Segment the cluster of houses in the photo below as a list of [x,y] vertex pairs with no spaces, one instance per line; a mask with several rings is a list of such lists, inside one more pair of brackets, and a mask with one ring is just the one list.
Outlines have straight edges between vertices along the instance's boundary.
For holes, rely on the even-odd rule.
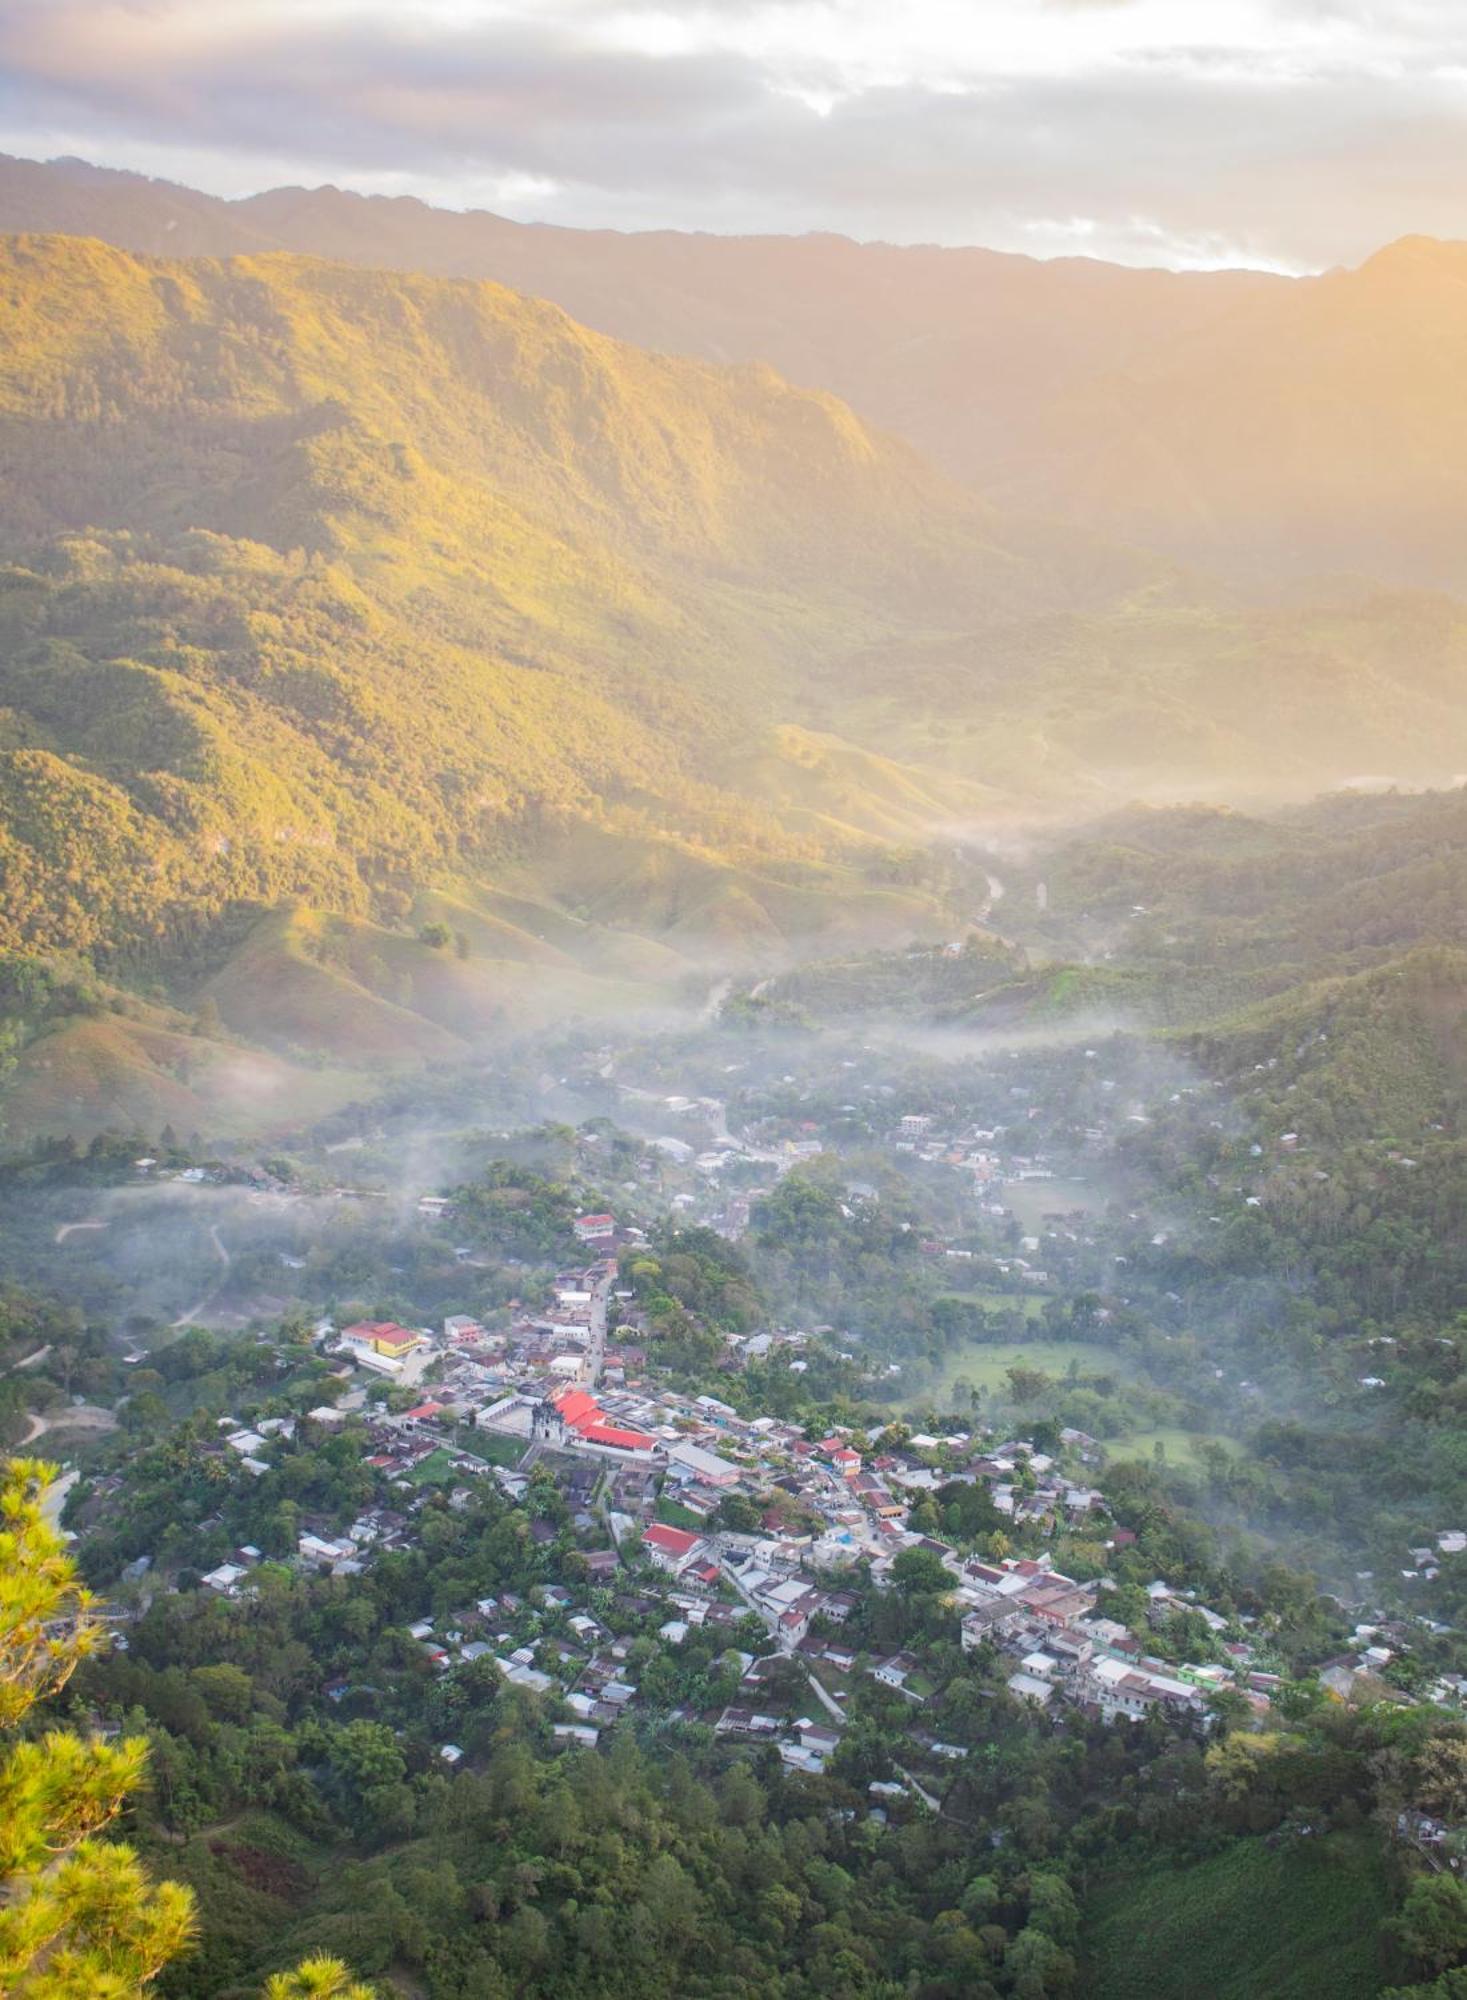
[[[1005,1526],[1025,1533],[1023,1547],[1064,1528],[1118,1546],[1128,1540],[1085,1475],[1104,1455],[1093,1439],[1067,1429],[1054,1453],[966,1432],[873,1445],[841,1429],[819,1438],[778,1417],[742,1415],[717,1395],[682,1393],[649,1376],[633,1293],[618,1286],[617,1253],[630,1239],[608,1210],[579,1216],[574,1228],[589,1261],[557,1278],[548,1305],[492,1330],[468,1314],[450,1315],[439,1333],[382,1320],[323,1330],[323,1345],[367,1380],[299,1421],[330,1426],[357,1407],[367,1423],[368,1463],[405,1496],[348,1524],[304,1521],[295,1554],[301,1565],[350,1576],[384,1550],[411,1546],[422,1496],[416,1476],[429,1458],[455,1505],[486,1477],[517,1499],[535,1462],[549,1467],[566,1497],[593,1577],[625,1592],[633,1549],[660,1575],[635,1586],[670,1646],[693,1630],[758,1617],[775,1646],[771,1659],[840,1678],[864,1669],[921,1713],[931,1694],[922,1659],[906,1652],[867,1662],[842,1641],[841,1629],[860,1600],[845,1586],[857,1565],[880,1588],[905,1550],[926,1548],[948,1572],[965,1650],[997,1654],[1010,1693],[1042,1711],[1068,1704],[1112,1723],[1157,1714],[1207,1716],[1210,1696],[1226,1688],[1264,1714],[1277,1681],[1215,1614],[1157,1583],[1148,1592],[1151,1625],[1181,1610],[1200,1615],[1213,1634],[1212,1657],[1194,1665],[1155,1657],[1156,1639],[1105,1615],[1105,1586],[1063,1576],[1046,1555],[973,1560],[911,1525],[912,1510],[951,1484],[981,1485]],[[549,1601],[534,1605],[485,1600],[421,1639],[439,1667],[490,1656],[509,1682],[565,1700],[573,1740],[590,1742],[638,1699],[627,1650],[584,1608]],[[787,1723],[788,1705],[760,1698],[770,1660],[741,1660],[740,1696],[718,1717],[718,1733],[772,1742],[793,1769],[820,1771],[841,1737],[838,1708]],[[272,1418],[250,1427],[225,1422],[220,1446],[257,1476],[268,1469],[272,1442],[288,1442],[295,1420]],[[973,1131],[956,1151],[981,1188],[1000,1174],[1045,1175],[1044,1163],[993,1151],[998,1131]],[[1369,1685],[1390,1656],[1376,1636],[1321,1677],[1341,1699]],[[246,1593],[259,1551],[241,1548],[202,1580],[224,1596]],[[902,1118],[896,1143],[946,1159],[955,1148],[917,1116]],[[751,1362],[805,1334],[760,1332],[738,1340],[734,1359]],[[383,1406],[381,1391],[404,1386],[422,1391],[410,1408]],[[535,1622],[549,1612],[567,1612],[548,1646]]]
[[[629,1714],[639,1701],[636,1641],[616,1635],[589,1609],[577,1608],[574,1596],[561,1584],[535,1586],[525,1598],[512,1591],[484,1598],[437,1621],[422,1618],[408,1629],[434,1667],[441,1671],[487,1658],[509,1684],[556,1699],[569,1719],[555,1727],[557,1736],[594,1747],[601,1731]],[[680,1644],[696,1626],[730,1629],[738,1621],[735,1610],[698,1592],[667,1586],[659,1595],[628,1587],[615,1593],[617,1608],[642,1620],[657,1619],[659,1635],[670,1644]],[[611,1586],[618,1581],[619,1561],[614,1551],[592,1551],[584,1558],[595,1583]],[[733,1652],[731,1639],[728,1649],[741,1667],[753,1664],[750,1655]]]
[[[1067,1577],[1046,1554],[977,1559],[907,1525],[909,1508],[940,1485],[979,1482],[1003,1516],[1022,1528],[1044,1516],[1118,1546],[1132,1539],[1109,1519],[1099,1494],[1064,1468],[1084,1463],[1090,1439],[1068,1432],[1061,1462],[1020,1439],[998,1445],[972,1436],[918,1437],[887,1451],[838,1430],[814,1439],[779,1419],[742,1417],[719,1399],[635,1385],[597,1393],[546,1375],[534,1395],[515,1389],[530,1415],[521,1453],[488,1460],[456,1442],[463,1419],[444,1384],[482,1331],[460,1317],[438,1338],[377,1322],[350,1329],[365,1352],[433,1350],[445,1380],[409,1411],[363,1408],[369,1460],[394,1494],[348,1524],[302,1521],[295,1559],[304,1568],[352,1576],[386,1551],[412,1547],[425,1494],[412,1475],[434,1453],[446,1463],[449,1505],[467,1504],[474,1482],[489,1478],[513,1498],[525,1494],[530,1460],[549,1466],[571,1509],[590,1583],[504,1593],[411,1628],[436,1670],[487,1659],[508,1683],[552,1700],[556,1737],[588,1747],[640,1704],[645,1648],[613,1631],[586,1601],[599,1588],[674,1651],[694,1633],[727,1633],[716,1654],[725,1675],[738,1668],[737,1695],[698,1718],[726,1738],[771,1746],[792,1771],[824,1772],[841,1741],[851,1677],[863,1672],[907,1706],[915,1755],[928,1768],[967,1753],[926,1723],[942,1714],[929,1664],[917,1650],[870,1658],[842,1633],[861,1599],[849,1586],[857,1562],[878,1588],[890,1582],[902,1551],[921,1547],[947,1570],[965,1652],[982,1652],[1015,1697],[1044,1713],[1070,1706],[1109,1723],[1128,1724],[1158,1713],[1207,1723],[1210,1695],[1229,1689],[1262,1716],[1278,1683],[1218,1614],[1158,1580],[1147,1592],[1149,1628],[1184,1612],[1209,1628],[1214,1658],[1192,1665],[1155,1657],[1154,1636],[1105,1615],[1108,1584]],[[301,1419],[267,1419],[249,1428],[223,1420],[218,1451],[261,1463],[302,1427],[343,1422],[346,1410],[325,1403]],[[1363,1699],[1391,1654],[1385,1633],[1362,1626],[1358,1652],[1321,1676],[1339,1699]],[[249,1594],[260,1551],[244,1547],[202,1578],[205,1587],[229,1598]],[[741,1650],[740,1623],[753,1613],[774,1643],[761,1658]],[[463,1755],[451,1742],[440,1747],[450,1765]],[[347,1393],[361,1405],[381,1384]],[[536,1537],[557,1532],[536,1520]]]
[[[965,1649],[996,1648],[1010,1692],[1043,1711],[1069,1704],[1109,1722],[1128,1722],[1159,1712],[1206,1717],[1210,1696],[1226,1688],[1264,1715],[1279,1681],[1217,1614],[1157,1581],[1147,1592],[1151,1627],[1184,1610],[1211,1628],[1214,1657],[1195,1664],[1155,1658],[1149,1636],[1105,1615],[1105,1584],[1080,1583],[1058,1572],[1047,1555],[964,1560],[943,1540],[908,1526],[912,1506],[947,1484],[980,1483],[1000,1516],[1016,1529],[1066,1527],[1118,1546],[1134,1538],[1111,1521],[1100,1493],[1073,1469],[1098,1463],[1100,1448],[1080,1431],[1065,1430],[1056,1456],[1019,1439],[997,1444],[972,1435],[914,1436],[897,1448],[875,1450],[839,1430],[819,1439],[780,1419],[742,1416],[717,1396],[681,1393],[643,1377],[641,1355],[596,1393],[544,1364],[544,1350],[517,1360],[507,1338],[460,1314],[445,1322],[441,1336],[383,1321],[348,1326],[333,1344],[369,1374],[400,1384],[405,1363],[437,1364],[432,1392],[407,1411],[364,1410],[370,1464],[408,1495],[400,1509],[372,1508],[343,1530],[305,1522],[296,1551],[301,1564],[350,1576],[381,1550],[412,1545],[415,1471],[436,1453],[464,1490],[487,1475],[514,1499],[525,1492],[530,1455],[550,1463],[580,1530],[605,1531],[611,1547],[593,1553],[614,1573],[625,1550],[637,1546],[676,1596],[668,1623],[676,1628],[756,1614],[783,1655],[849,1675],[857,1661],[838,1633],[857,1601],[841,1582],[857,1562],[881,1586],[902,1549],[925,1546],[949,1569]],[[1385,1669],[1410,1637],[1403,1625],[1361,1625],[1351,1647],[1319,1672],[1326,1693],[1345,1703],[1394,1697]],[[276,1416],[245,1426],[222,1418],[217,1448],[257,1476],[267,1471],[271,1444],[290,1442],[298,1420]],[[593,1294],[615,1278],[605,1257],[559,1286],[554,1338],[591,1341]],[[902,1654],[870,1665],[873,1678],[923,1705],[921,1662]],[[204,1585],[229,1597],[248,1590],[258,1551],[244,1547],[203,1577]],[[1443,1530],[1434,1546],[1409,1552],[1418,1574],[1467,1548],[1467,1534]],[[335,1425],[374,1392],[370,1385],[311,1411],[300,1423]],[[776,1732],[781,1754],[807,1769],[818,1768],[819,1746]],[[508,1449],[494,1463],[463,1446],[464,1428],[495,1434]],[[511,1678],[546,1672],[509,1649],[497,1660]],[[1431,1698],[1460,1711],[1467,1687],[1446,1677]],[[764,1728],[730,1713],[724,1733],[764,1734]],[[600,1728],[609,1719],[603,1702],[598,1717],[577,1716],[577,1727]],[[757,1700],[734,1707],[763,1717]]]
[[[742,1416],[718,1396],[682,1394],[630,1370],[595,1390],[543,1361],[514,1358],[508,1339],[459,1314],[445,1322],[441,1338],[390,1323],[364,1322],[343,1330],[335,1347],[378,1375],[417,1356],[438,1363],[432,1393],[407,1411],[366,1410],[369,1464],[412,1496],[416,1470],[436,1453],[448,1482],[493,1478],[512,1499],[524,1494],[531,1462],[548,1463],[571,1504],[575,1526],[607,1535],[609,1565],[635,1546],[679,1596],[673,1624],[757,1615],[781,1654],[849,1673],[855,1661],[838,1637],[857,1600],[842,1584],[858,1563],[880,1587],[904,1549],[926,1547],[949,1571],[965,1649],[991,1645],[1006,1660],[1009,1691],[1042,1709],[1067,1701],[1107,1720],[1134,1720],[1156,1711],[1205,1714],[1210,1692],[1236,1687],[1260,1713],[1268,1708],[1270,1674],[1252,1671],[1246,1646],[1227,1660],[1180,1666],[1151,1657],[1145,1637],[1104,1616],[1100,1587],[1062,1576],[1047,1556],[965,1561],[947,1542],[909,1526],[911,1509],[946,1485],[981,1484],[1000,1518],[1015,1529],[1071,1528],[1118,1545],[1133,1538],[1111,1522],[1100,1493],[1072,1470],[1099,1457],[1094,1441],[1071,1429],[1054,1456],[1021,1439],[998,1444],[970,1434],[919,1436],[881,1450],[839,1429],[820,1439],[779,1418]],[[372,1510],[339,1534],[306,1522],[297,1551],[301,1563],[351,1575],[377,1550],[410,1542],[415,1495],[400,1512]],[[553,1338],[593,1345],[596,1298],[611,1296],[616,1264],[605,1256],[557,1287]],[[900,1656],[873,1664],[875,1679],[922,1703],[921,1662]],[[1153,1623],[1184,1607],[1219,1631],[1222,1619],[1156,1584],[1150,1593]],[[229,1429],[224,1445],[263,1468],[264,1428]],[[205,1582],[230,1594],[248,1586],[248,1556],[240,1553]],[[546,1672],[510,1650],[497,1658],[504,1671]],[[324,1405],[304,1421],[340,1422],[345,1409]],[[486,1458],[469,1442],[491,1436],[502,1448]]]

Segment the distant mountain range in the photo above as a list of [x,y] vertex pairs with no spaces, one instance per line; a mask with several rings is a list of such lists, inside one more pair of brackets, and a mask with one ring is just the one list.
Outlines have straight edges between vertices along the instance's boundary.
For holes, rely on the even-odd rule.
[[0,161],[0,229],[83,233],[152,255],[221,257],[281,249],[376,267],[493,279],[560,304],[582,322],[645,347],[723,362],[766,361],[795,383],[835,391],[871,423],[899,434],[1006,510],[1068,520],[1268,588],[1341,572],[1419,586],[1467,589],[1467,375],[1467,246],[1408,238],[1355,269],[1297,281],[1251,272],[1191,273],[1133,270],[1077,258],[1044,262],[977,249],[899,248],[826,236],[749,238],[558,229],[332,189],[281,189],[233,202],[75,161]]

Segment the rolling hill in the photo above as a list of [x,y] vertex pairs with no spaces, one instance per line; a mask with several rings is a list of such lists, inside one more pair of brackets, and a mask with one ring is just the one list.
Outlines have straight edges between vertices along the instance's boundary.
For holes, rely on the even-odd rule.
[[1047,883],[1050,928],[1055,935],[1072,926],[1136,958],[1154,958],[1201,969],[1221,959],[1236,971],[1286,976],[1291,966],[1307,977],[1364,969],[1422,945],[1440,944],[1467,950],[1467,788],[1434,793],[1346,793],[1262,816],[1216,808],[1134,809],[1108,817],[1055,847],[1039,865]]

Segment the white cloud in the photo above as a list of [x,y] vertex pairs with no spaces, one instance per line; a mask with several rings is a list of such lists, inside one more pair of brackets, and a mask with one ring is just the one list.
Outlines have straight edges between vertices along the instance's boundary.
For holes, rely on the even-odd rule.
[[324,180],[570,223],[784,230],[810,229],[1193,265],[1237,259],[1287,269],[1353,259],[1401,232],[1454,233],[1467,213],[1467,22],[1424,0],[904,0],[418,0],[410,10],[384,0],[0,0],[0,143],[29,154],[66,150],[236,194],[279,181]]

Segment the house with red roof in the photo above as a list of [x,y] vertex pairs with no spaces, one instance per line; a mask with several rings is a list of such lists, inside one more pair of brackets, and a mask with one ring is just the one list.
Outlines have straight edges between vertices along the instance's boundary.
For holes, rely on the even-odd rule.
[[613,1423],[588,1391],[578,1387],[568,1387],[554,1399],[554,1406],[570,1438],[590,1449],[604,1451],[626,1457],[650,1457],[657,1448],[657,1440],[648,1434]]
[[584,1388],[570,1387],[554,1399],[555,1407],[567,1429],[577,1430],[584,1424],[603,1420],[603,1414],[592,1396]]
[[643,1547],[651,1559],[660,1567],[677,1576],[707,1552],[708,1545],[704,1538],[688,1531],[655,1522],[643,1529]]
[[431,1338],[425,1331],[405,1328],[392,1321],[360,1321],[342,1330],[336,1342],[337,1349],[361,1368],[391,1378],[415,1379],[432,1352]]

